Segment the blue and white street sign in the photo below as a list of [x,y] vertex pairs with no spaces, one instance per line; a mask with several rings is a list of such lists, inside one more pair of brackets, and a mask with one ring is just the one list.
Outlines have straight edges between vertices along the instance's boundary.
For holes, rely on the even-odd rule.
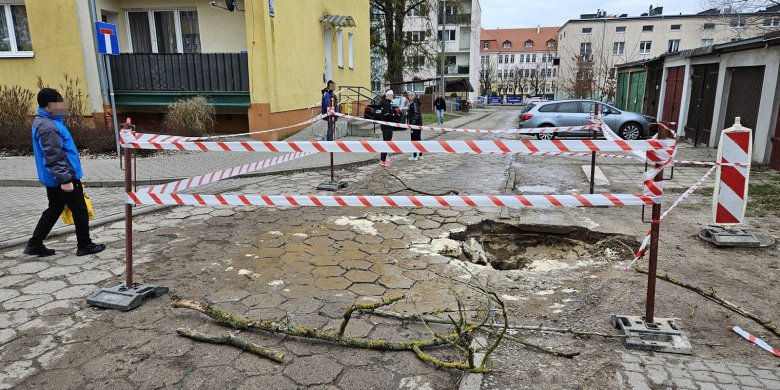
[[100,54],[116,55],[120,54],[116,25],[102,22],[95,22],[97,38],[97,47]]

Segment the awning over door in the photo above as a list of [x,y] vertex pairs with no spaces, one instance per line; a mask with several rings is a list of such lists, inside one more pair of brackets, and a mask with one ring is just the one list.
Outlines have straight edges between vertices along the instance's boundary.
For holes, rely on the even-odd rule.
[[330,15],[325,15],[320,19],[320,23],[330,25],[336,27],[355,27],[356,25],[354,20],[352,16]]

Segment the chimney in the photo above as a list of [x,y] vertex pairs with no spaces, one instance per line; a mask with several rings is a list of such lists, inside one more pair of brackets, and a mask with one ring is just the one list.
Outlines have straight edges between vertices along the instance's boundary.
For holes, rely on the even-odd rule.
[[540,34],[540,25],[537,25],[537,34]]

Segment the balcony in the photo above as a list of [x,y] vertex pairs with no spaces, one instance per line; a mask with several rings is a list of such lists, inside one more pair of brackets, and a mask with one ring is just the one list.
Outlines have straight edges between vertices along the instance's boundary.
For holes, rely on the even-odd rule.
[[169,104],[183,97],[200,95],[208,97],[215,106],[230,106],[249,107],[249,78],[247,53],[218,53],[216,54],[122,54],[111,57],[111,68],[117,104],[122,105],[159,106]]
[[[468,75],[470,69],[469,65],[449,65],[445,66],[445,75]],[[441,73],[441,69],[439,66],[438,71],[439,75]]]
[[[464,13],[460,14],[446,14],[446,24],[467,25],[471,24],[471,13]],[[439,12],[438,19],[438,23],[439,25],[443,24],[444,19],[444,15]]]

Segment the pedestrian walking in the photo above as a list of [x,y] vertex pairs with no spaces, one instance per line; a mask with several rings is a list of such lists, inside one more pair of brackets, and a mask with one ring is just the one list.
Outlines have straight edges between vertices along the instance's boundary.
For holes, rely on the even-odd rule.
[[[407,113],[407,124],[422,126],[422,122],[421,103],[414,92],[408,92],[409,106]],[[411,129],[411,141],[421,141],[421,129]],[[410,161],[415,161],[422,158],[423,154],[414,152],[412,157],[409,158]]]
[[39,181],[45,186],[48,200],[48,207],[42,214],[32,235],[22,253],[42,257],[54,255],[55,251],[46,247],[43,243],[66,206],[71,210],[75,224],[77,243],[77,256],[99,253],[105,249],[105,245],[92,243],[89,232],[89,217],[81,181],[82,169],[77,148],[69,131],[63,122],[68,112],[68,105],[56,90],[44,87],[37,95],[38,110],[32,125],[32,142]]
[[[380,103],[382,120],[388,122],[398,123],[400,119],[400,115],[392,105],[392,101],[395,93],[391,90],[387,90],[384,97]],[[380,126],[382,133],[383,141],[391,141],[393,136],[394,127],[389,125],[382,125]],[[387,167],[391,165],[389,161],[387,161],[387,153],[380,153],[380,165]]]
[[[328,109],[332,107],[335,112],[339,112],[338,107],[338,97],[335,92],[335,82],[332,80],[328,80],[326,87],[321,91],[322,95],[322,100],[321,104],[322,108],[322,115],[328,115]],[[335,116],[333,116],[331,121],[329,116],[324,116],[323,120],[327,121],[328,125],[326,133],[326,141],[333,141],[335,137],[335,122],[339,119]]]
[[446,102],[443,97],[444,96],[440,94],[434,101],[434,107],[437,113],[437,121],[439,125],[443,124],[444,120],[444,114],[446,110]]

